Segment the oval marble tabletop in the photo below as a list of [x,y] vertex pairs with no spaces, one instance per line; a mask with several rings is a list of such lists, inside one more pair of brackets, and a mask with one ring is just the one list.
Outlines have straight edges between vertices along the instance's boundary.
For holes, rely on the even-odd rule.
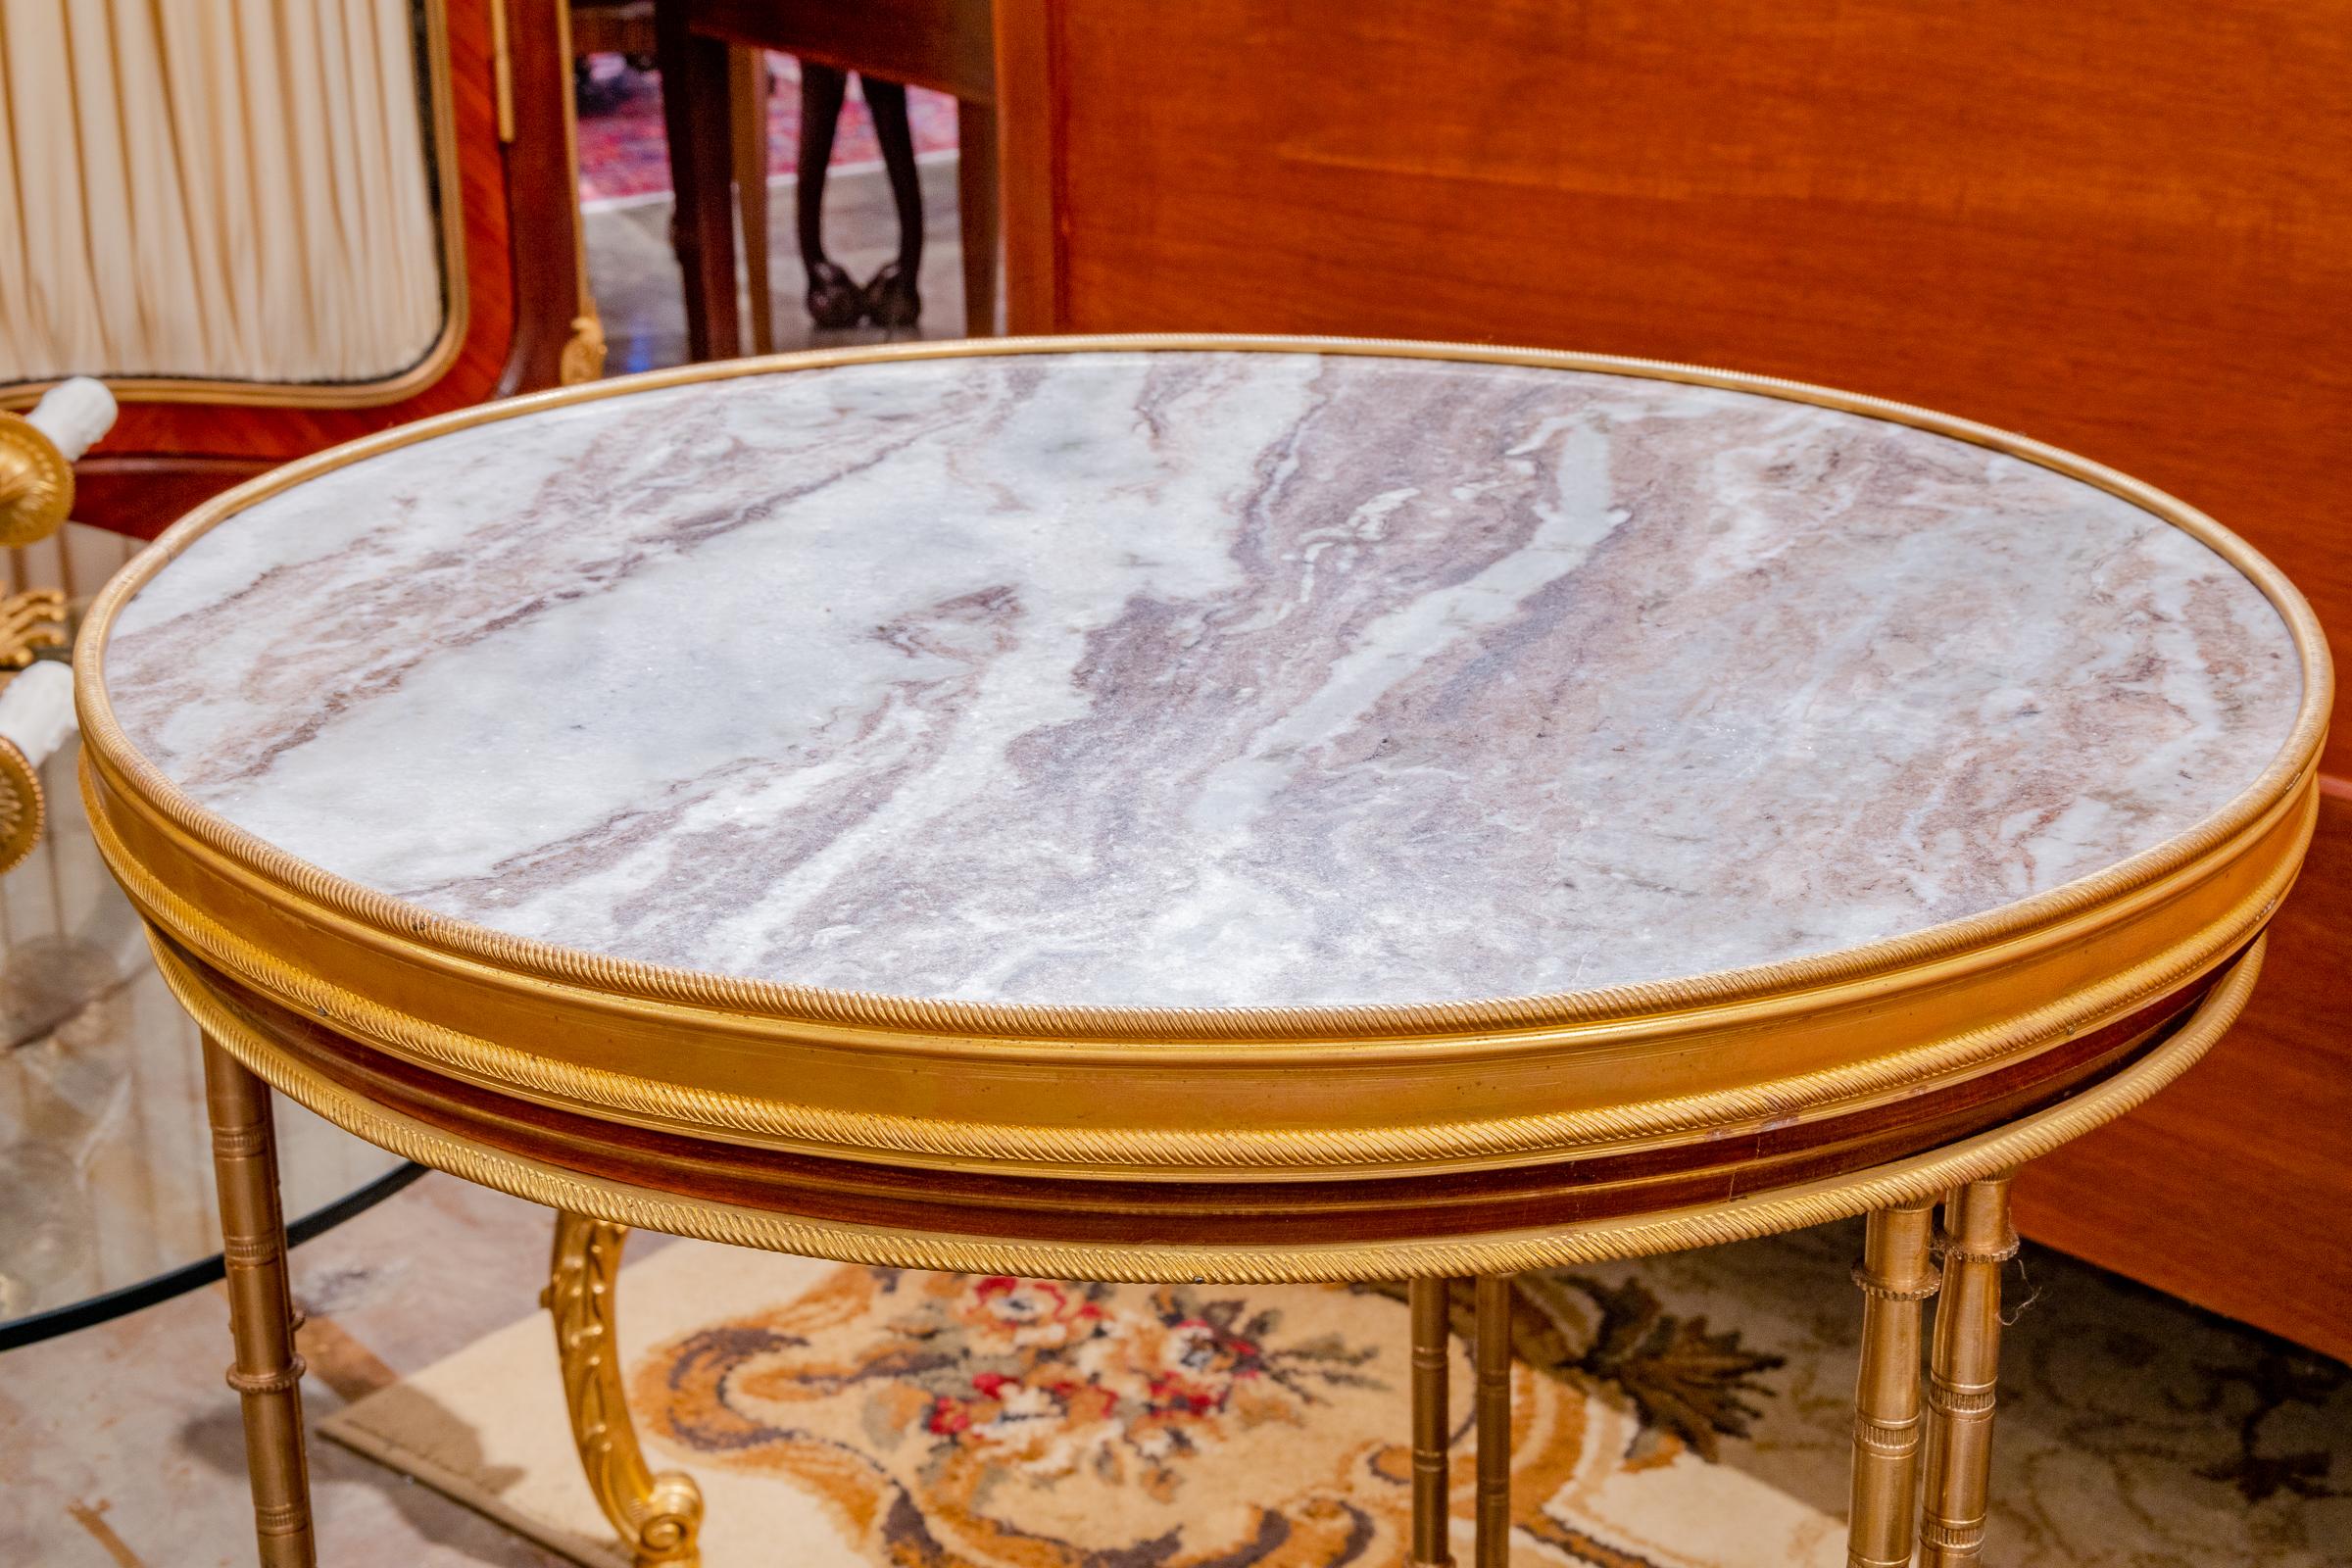
[[193,540],[121,610],[105,653],[104,687],[127,741],[188,799],[304,861],[434,912],[570,949],[732,976],[962,1002],[1194,1005],[1423,1003],[1530,996],[1755,965],[1877,942],[2004,906],[2161,847],[2222,810],[2278,761],[2297,726],[2307,666],[2278,608],[2215,549],[2124,497],[2018,458],[1899,422],[1748,392],[1609,373],[1356,355],[1112,351],[857,364],[641,390],[442,433],[285,487]]

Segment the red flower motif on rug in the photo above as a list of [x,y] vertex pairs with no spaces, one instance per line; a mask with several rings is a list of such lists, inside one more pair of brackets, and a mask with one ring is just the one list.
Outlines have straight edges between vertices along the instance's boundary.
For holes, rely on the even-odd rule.
[[[1401,1561],[1409,1517],[1409,1454],[1403,1445],[1402,1310],[1383,1293],[1340,1288],[1223,1289],[1075,1284],[999,1276],[943,1275],[843,1266],[790,1303],[704,1327],[658,1348],[633,1372],[632,1404],[648,1437],[692,1462],[768,1472],[809,1491],[869,1561],[917,1568],[1314,1568]],[[1514,1340],[1521,1349],[1513,1441],[1518,1538],[1587,1561],[1636,1568],[1665,1561],[1545,1512],[1546,1498],[1671,1463],[1693,1446],[1668,1422],[1648,1420],[1615,1368],[1633,1368],[1653,1389],[1674,1381],[1693,1343],[1712,1348],[1703,1372],[1721,1399],[1684,1386],[1670,1400],[1683,1415],[1715,1407],[1706,1442],[1740,1431],[1738,1394],[1758,1396],[1772,1358],[1664,1317],[1654,1301],[1574,1281],[1529,1280],[1515,1301]],[[1457,1442],[1456,1515],[1468,1517],[1472,1457]]]

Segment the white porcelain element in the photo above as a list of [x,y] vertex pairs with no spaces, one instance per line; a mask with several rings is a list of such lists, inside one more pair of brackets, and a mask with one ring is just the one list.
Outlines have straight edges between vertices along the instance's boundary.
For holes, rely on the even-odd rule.
[[72,377],[51,388],[24,417],[44,433],[70,464],[77,460],[112,428],[119,411],[116,401],[106,385],[90,377]]
[[2301,693],[2295,650],[2275,609],[2212,550],[2117,497],[2012,458],[1902,425],[1757,396],[1612,375],[1311,355],[1118,353],[886,364],[735,379],[597,401],[462,431],[340,469],[263,502],[194,544],[126,606],[106,655],[111,697],[133,743],[198,802],[325,869],[454,917],[588,951],[739,975],[942,998],[1123,1004],[1414,1002],[1548,993],[1785,959],[1905,934],[2057,887],[2182,834],[2251,783],[2287,739]]
[[73,672],[69,664],[56,661],[37,661],[0,685],[0,736],[15,744],[35,768],[76,732]]

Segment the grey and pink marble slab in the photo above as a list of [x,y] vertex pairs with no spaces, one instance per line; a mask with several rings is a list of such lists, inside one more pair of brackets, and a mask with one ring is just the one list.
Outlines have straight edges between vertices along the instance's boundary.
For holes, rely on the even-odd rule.
[[1105,352],[859,365],[650,390],[485,424],[355,464],[264,501],[199,539],[124,607],[105,658],[109,695],[130,740],[188,794],[231,822],[347,879],[495,930],[632,959],[810,985],[959,1000],[1208,1005],[1443,1001],[1549,993],[1813,956],[1983,912],[2094,872],[2191,829],[2254,781],[2287,740],[2301,693],[2295,645],[2266,597],[2203,543],[2121,498],[2019,460],[1917,428],[1757,395],[1601,373],[1309,354]]

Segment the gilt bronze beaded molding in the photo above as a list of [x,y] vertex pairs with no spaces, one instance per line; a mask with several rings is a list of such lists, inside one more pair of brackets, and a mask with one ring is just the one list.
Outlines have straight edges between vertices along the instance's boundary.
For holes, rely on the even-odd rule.
[[499,1152],[382,1106],[282,1054],[277,1042],[220,1000],[168,951],[159,949],[158,963],[171,989],[219,1048],[277,1091],[355,1135],[414,1160],[561,1211],[609,1223],[738,1246],[893,1267],[1152,1283],[1281,1284],[1457,1277],[1581,1265],[1756,1239],[1898,1205],[1924,1202],[2034,1158],[2134,1108],[2195,1064],[2238,1018],[2260,974],[2264,944],[2258,939],[2177,1032],[2124,1072],[2025,1121],[1867,1173],[1627,1219],[1433,1242],[1187,1248],[1134,1243],[1073,1244],[829,1224],[744,1206],[686,1199]]

